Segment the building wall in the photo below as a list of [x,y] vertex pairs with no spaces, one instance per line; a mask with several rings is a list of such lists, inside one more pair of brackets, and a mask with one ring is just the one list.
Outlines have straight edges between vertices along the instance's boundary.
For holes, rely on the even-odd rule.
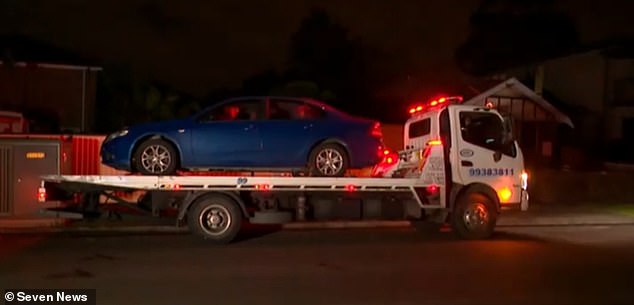
[[625,120],[634,118],[634,60],[630,59],[611,59],[607,61],[607,71],[606,76],[608,80],[607,84],[606,104],[609,106],[605,114],[605,129],[608,140],[623,139],[629,136],[630,138],[634,135],[624,135],[624,122]]
[[555,94],[560,99],[570,104],[580,106],[596,112],[603,112],[606,93],[606,63],[602,56],[597,52],[590,52],[544,62],[544,88]]
[[96,96],[96,83],[97,71],[91,70],[86,70],[85,89],[84,93],[84,70],[79,68],[49,68],[38,66],[34,64],[18,65],[11,67],[0,63],[0,109],[5,110],[12,110],[21,112],[30,111],[46,112],[59,118],[59,124],[62,129],[73,130],[80,132],[88,132],[92,130],[94,119],[94,111]]
[[592,138],[607,141],[623,139],[623,123],[625,119],[634,118],[634,59],[609,59],[601,55],[598,51],[586,53],[549,61],[544,64],[545,73],[544,80],[544,87],[555,94],[559,98],[572,105],[581,106],[595,113],[603,119],[603,124],[599,121],[595,121],[590,125],[590,118],[577,120],[578,130]]

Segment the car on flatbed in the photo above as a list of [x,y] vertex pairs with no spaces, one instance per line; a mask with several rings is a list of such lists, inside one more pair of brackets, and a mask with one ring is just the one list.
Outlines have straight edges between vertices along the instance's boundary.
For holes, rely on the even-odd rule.
[[350,169],[370,167],[381,161],[383,147],[382,130],[379,122],[350,115],[315,99],[268,96],[230,98],[185,119],[143,124],[129,127],[109,135],[101,146],[102,163],[117,169],[145,175],[174,175],[178,170],[193,171],[226,170],[261,170],[272,171],[279,170],[306,173],[312,176],[337,177],[342,176]]

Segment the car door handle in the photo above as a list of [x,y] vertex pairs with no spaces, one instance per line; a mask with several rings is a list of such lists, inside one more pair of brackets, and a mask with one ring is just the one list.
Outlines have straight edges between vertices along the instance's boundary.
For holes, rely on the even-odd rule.
[[312,129],[313,125],[314,124],[307,124],[309,125],[304,125],[304,128],[305,130]]
[[473,165],[473,163],[471,161],[461,160],[461,165],[467,167],[472,167]]
[[244,131],[248,131],[254,129],[254,125],[250,125],[246,127],[244,127]]

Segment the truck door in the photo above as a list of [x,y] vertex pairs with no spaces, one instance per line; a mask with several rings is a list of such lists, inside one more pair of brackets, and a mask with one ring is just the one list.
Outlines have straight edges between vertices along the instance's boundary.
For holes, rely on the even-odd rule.
[[456,108],[453,112],[453,134],[456,139],[456,149],[452,155],[453,181],[465,185],[478,182],[489,185],[496,191],[501,202],[520,202],[521,190],[521,176],[524,164],[522,155],[517,143],[507,136],[509,132],[502,117],[495,112],[484,110],[464,109]]

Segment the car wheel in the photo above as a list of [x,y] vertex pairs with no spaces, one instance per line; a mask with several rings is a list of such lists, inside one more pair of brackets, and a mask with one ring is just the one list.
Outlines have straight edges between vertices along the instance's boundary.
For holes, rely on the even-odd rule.
[[332,143],[327,143],[318,146],[312,151],[309,163],[309,169],[311,176],[330,177],[339,177],[344,175],[348,167],[348,158],[345,149],[340,145]]
[[176,172],[178,159],[176,151],[172,144],[162,139],[151,139],[142,143],[137,149],[134,156],[134,161],[135,169],[142,174],[147,175],[172,175]]

